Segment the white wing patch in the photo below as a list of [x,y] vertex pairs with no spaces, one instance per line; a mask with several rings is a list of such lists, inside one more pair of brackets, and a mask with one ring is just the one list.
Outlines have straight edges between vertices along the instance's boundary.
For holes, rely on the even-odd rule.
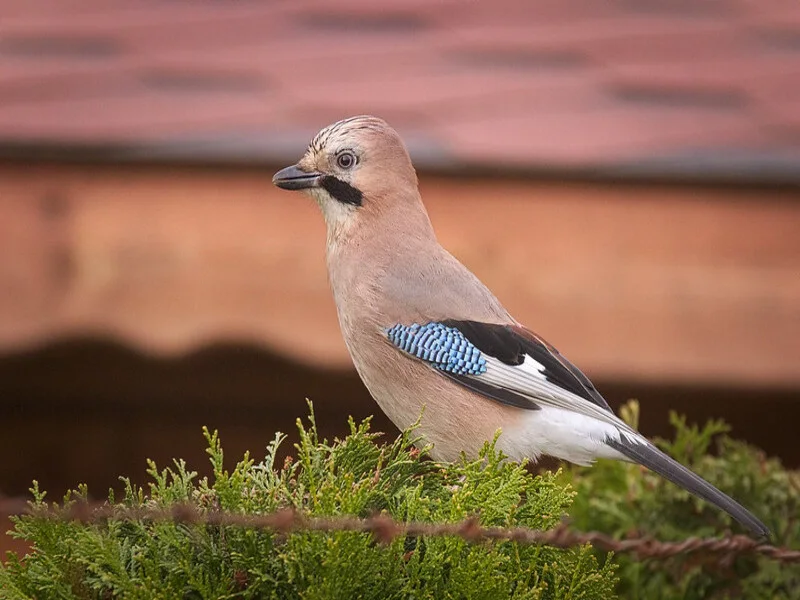
[[[589,418],[611,426],[601,428],[604,433],[618,439],[622,436],[631,443],[646,444],[647,440],[611,412],[547,380],[543,366],[528,355],[520,365],[508,365],[492,357],[484,355],[486,359],[486,372],[475,378],[497,387],[504,388],[527,397],[544,408],[548,407]],[[583,419],[575,419],[575,425],[582,423]],[[592,436],[597,431],[597,427],[592,426]],[[587,420],[586,425],[591,425]],[[582,433],[576,430],[576,434]]]

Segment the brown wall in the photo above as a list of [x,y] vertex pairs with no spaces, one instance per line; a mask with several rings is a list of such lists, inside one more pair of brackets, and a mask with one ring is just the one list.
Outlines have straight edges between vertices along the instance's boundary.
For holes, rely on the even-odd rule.
[[[800,386],[800,195],[797,190],[742,189],[548,182],[512,179],[422,177],[422,192],[443,243],[490,285],[518,318],[551,341],[593,376],[647,381],[755,386]],[[271,170],[224,170],[157,167],[67,166],[7,164],[0,166],[0,349],[7,353],[71,336],[93,335],[113,339],[157,355],[177,354],[218,341],[254,343],[309,365],[346,368],[349,364],[326,281],[323,256],[323,223],[309,199],[277,189],[270,184]]]

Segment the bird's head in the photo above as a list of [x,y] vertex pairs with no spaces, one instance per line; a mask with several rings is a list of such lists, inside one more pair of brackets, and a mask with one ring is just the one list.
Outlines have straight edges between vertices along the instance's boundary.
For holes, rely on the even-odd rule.
[[303,157],[294,165],[283,169],[274,175],[273,183],[282,189],[303,191],[311,195],[321,208],[330,232],[346,230],[363,218],[382,213],[390,206],[410,202],[420,205],[416,174],[400,135],[384,121],[374,116],[356,116],[335,123],[321,130],[310,143]]

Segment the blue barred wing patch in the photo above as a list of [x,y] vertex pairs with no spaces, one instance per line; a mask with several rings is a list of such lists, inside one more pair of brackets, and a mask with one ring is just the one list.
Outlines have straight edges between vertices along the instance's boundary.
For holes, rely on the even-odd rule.
[[456,328],[433,322],[422,325],[417,324],[407,325],[398,324],[386,330],[389,341],[403,351],[427,362],[437,369],[456,375],[479,375],[486,372],[486,360],[479,349],[474,345]]

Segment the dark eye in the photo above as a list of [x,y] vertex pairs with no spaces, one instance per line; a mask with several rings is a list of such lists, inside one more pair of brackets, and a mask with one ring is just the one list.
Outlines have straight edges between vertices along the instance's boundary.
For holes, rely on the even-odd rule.
[[336,161],[338,166],[343,169],[347,170],[351,168],[355,165],[357,161],[355,155],[351,152],[343,152],[337,156]]

